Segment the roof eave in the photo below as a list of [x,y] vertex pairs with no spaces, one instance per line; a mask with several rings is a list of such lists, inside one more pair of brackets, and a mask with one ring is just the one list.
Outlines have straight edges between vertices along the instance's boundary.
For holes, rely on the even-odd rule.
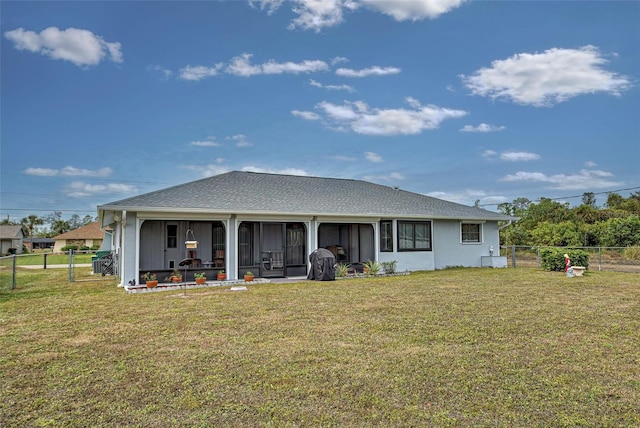
[[292,216],[315,217],[351,217],[392,218],[423,219],[446,220],[466,220],[489,221],[518,221],[520,217],[503,216],[493,217],[495,216],[471,215],[454,216],[419,214],[407,214],[397,213],[393,214],[383,213],[358,213],[328,212],[322,213],[306,211],[281,211],[259,210],[243,210],[243,211],[224,209],[206,208],[187,208],[165,207],[130,206],[103,205],[98,207],[98,211],[120,211],[143,212],[151,212],[156,213],[165,212],[189,214],[199,214],[206,213],[230,215],[236,214],[252,216],[258,215],[273,216]]

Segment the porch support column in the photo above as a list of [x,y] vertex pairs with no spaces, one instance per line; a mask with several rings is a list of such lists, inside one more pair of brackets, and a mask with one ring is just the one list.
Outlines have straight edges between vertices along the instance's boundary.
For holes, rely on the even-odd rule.
[[226,262],[225,270],[227,274],[227,278],[230,280],[238,279],[238,254],[239,250],[238,243],[238,224],[236,215],[232,215],[227,222],[226,232],[225,255],[225,264]]

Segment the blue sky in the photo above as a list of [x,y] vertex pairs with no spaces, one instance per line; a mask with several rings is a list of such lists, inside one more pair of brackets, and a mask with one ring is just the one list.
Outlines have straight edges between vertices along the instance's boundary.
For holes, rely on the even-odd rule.
[[606,202],[606,192],[616,190],[625,197],[640,188],[640,1],[539,1],[383,0],[273,1],[1,2],[1,217],[17,220],[30,214],[96,215],[96,205],[233,170],[245,170],[366,180],[470,205],[476,201],[490,209],[520,197],[550,197],[579,205],[581,199],[568,197],[594,191],[600,204]]

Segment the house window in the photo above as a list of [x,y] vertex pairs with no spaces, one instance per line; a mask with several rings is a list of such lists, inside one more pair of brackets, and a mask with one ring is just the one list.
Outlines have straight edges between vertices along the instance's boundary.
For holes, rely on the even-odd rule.
[[177,248],[177,225],[173,224],[174,225],[167,225],[167,248]]
[[392,220],[380,221],[380,252],[393,252],[393,237]]
[[461,223],[461,243],[481,243],[481,223]]
[[431,236],[431,222],[418,222],[398,221],[398,251],[432,251]]

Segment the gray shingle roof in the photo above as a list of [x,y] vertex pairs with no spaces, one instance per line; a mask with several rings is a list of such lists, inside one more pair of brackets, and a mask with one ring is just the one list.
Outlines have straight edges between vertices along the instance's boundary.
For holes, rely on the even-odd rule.
[[359,180],[273,174],[234,171],[98,206],[98,210],[163,211],[193,211],[235,213],[321,215],[464,219],[485,220],[514,220],[515,218],[475,207],[471,207],[390,187]]
[[22,232],[22,226],[18,225],[0,225],[0,239],[18,239],[24,236]]

